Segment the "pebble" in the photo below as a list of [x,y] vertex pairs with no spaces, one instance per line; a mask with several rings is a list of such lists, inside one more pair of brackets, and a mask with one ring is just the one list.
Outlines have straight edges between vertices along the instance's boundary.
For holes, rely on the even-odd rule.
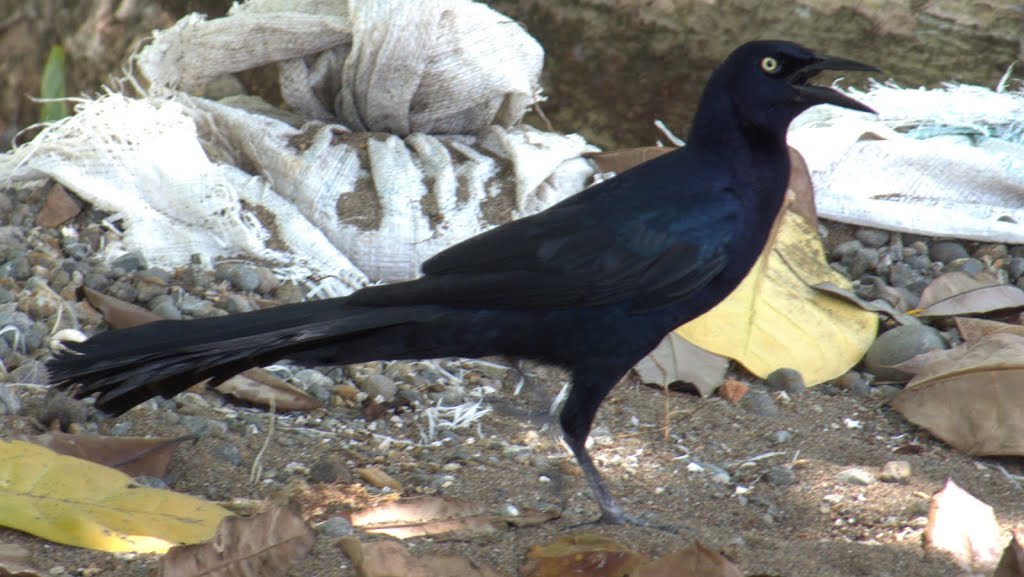
[[740,403],[746,409],[758,415],[771,417],[779,415],[779,409],[773,398],[768,393],[761,391],[751,391],[743,397]]
[[[155,306],[151,306],[151,311],[164,319],[173,320],[181,320],[183,317],[181,310],[177,307],[172,299],[160,300]],[[161,295],[165,297],[169,295]]]
[[351,483],[352,479],[352,473],[348,466],[336,457],[332,456],[326,456],[313,464],[310,469],[309,477],[310,481],[318,483]]
[[849,371],[835,380],[834,383],[837,388],[847,391],[856,396],[870,396],[871,392],[871,387],[865,378],[859,373],[855,371]]
[[970,255],[961,243],[952,241],[940,241],[932,243],[928,252],[929,256],[932,260],[947,264],[956,260],[969,257]]
[[19,397],[6,385],[0,382],[0,415],[17,415],[21,407]]
[[145,258],[139,251],[132,251],[114,259],[109,265],[113,268],[120,268],[127,272],[131,272],[141,270],[147,267],[147,263]]
[[863,248],[863,244],[858,240],[850,240],[840,244],[833,249],[831,255],[834,260],[842,260],[846,258],[850,255]]
[[889,242],[890,238],[890,232],[876,229],[862,228],[858,228],[854,233],[855,239],[861,242],[865,247],[876,248],[881,248]]
[[12,382],[42,385],[49,383],[49,378],[45,367],[42,362],[33,359],[29,359],[10,372],[8,379]]
[[846,255],[841,262],[847,269],[847,273],[850,278],[858,278],[868,272],[873,270],[879,265],[880,259],[879,250],[872,248],[861,248]]
[[343,517],[339,516],[333,516],[317,526],[317,530],[324,535],[331,538],[338,538],[348,536],[354,533],[353,527],[349,521]]
[[300,287],[291,281],[287,281],[278,286],[273,292],[273,297],[283,304],[299,302],[303,301],[305,298],[305,291]]
[[854,467],[856,468],[849,468],[842,471],[836,476],[838,480],[845,483],[864,486],[868,486],[876,483],[875,477],[867,470]]
[[305,368],[299,371],[291,377],[291,381],[307,393],[319,400],[326,403],[330,400],[334,384],[333,380],[317,370]]
[[794,369],[788,368],[781,368],[774,371],[767,376],[765,380],[765,385],[770,389],[774,391],[783,391],[792,397],[798,396],[806,393],[806,386],[803,378],[800,372]]
[[764,477],[768,483],[776,487],[788,487],[797,483],[797,478],[795,473],[791,468],[783,466],[773,466],[766,471]]
[[389,401],[395,398],[399,390],[399,385],[391,378],[385,374],[377,373],[368,375],[358,383],[359,387],[372,398],[376,398],[379,394],[385,401]]
[[900,288],[906,288],[922,280],[922,274],[904,262],[899,263],[895,263],[890,267],[889,276],[889,282],[893,287]]
[[187,415],[181,415],[179,423],[183,426],[192,434],[200,438],[222,435],[227,432],[227,424],[221,421],[208,418],[196,415]]
[[160,478],[147,475],[141,475],[134,478],[133,481],[139,486],[158,489],[163,489],[165,490],[169,488],[167,482]]
[[896,483],[907,483],[910,478],[912,470],[911,465],[908,461],[901,460],[889,461],[884,464],[880,473],[879,477],[883,482]]
[[125,436],[129,434],[132,428],[131,422],[127,421],[120,421],[111,426],[111,435],[116,436]]
[[972,258],[963,259],[957,260],[947,264],[943,269],[944,272],[963,272],[973,277],[978,275],[986,269],[985,263],[980,260]]
[[1007,271],[1011,279],[1016,280],[1022,276],[1024,276],[1024,257],[1012,257],[1007,264]]
[[777,430],[772,433],[770,437],[771,442],[775,444],[783,444],[787,442],[791,439],[792,435],[789,431],[785,430]]
[[931,350],[947,348],[947,343],[938,330],[926,325],[909,325],[897,327],[884,333],[874,341],[864,358],[864,364],[867,371],[875,375],[881,380],[901,382],[910,379],[912,375],[891,367],[917,355]]
[[227,281],[237,290],[247,292],[255,291],[260,285],[262,280],[259,272],[255,266],[242,263],[221,263],[216,266],[215,279],[219,281]]

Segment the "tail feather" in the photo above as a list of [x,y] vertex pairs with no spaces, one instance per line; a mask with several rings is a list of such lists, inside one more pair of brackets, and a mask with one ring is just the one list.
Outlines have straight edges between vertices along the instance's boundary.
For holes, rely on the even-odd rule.
[[[59,353],[47,366],[56,388],[71,390],[77,398],[99,393],[95,406],[116,416],[154,396],[170,397],[208,378],[217,383],[249,368],[270,364],[295,352],[316,348],[318,343],[337,345],[342,351],[346,340],[359,340],[362,336],[385,328],[425,322],[433,317],[430,310],[420,307],[374,308],[345,306],[343,298],[281,306],[247,313],[190,321],[160,321],[136,327],[102,333],[82,343],[69,345],[70,352]],[[339,358],[337,363],[355,362]]]

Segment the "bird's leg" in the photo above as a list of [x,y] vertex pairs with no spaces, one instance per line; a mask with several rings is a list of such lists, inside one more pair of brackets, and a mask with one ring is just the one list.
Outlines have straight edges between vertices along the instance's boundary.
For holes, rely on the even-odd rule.
[[600,522],[619,524],[627,523],[628,519],[608,490],[599,472],[585,447],[586,435],[581,442],[565,433],[566,441],[572,451],[595,498],[601,510]]

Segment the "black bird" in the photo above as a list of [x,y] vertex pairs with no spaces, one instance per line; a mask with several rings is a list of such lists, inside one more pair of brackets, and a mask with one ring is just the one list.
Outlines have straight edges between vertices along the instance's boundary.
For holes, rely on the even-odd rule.
[[377,360],[505,355],[563,366],[572,376],[572,387],[558,420],[607,522],[631,522],[608,492],[584,445],[597,409],[614,385],[671,330],[711,309],[738,285],[761,253],[785,194],[790,169],[785,135],[792,119],[811,106],[825,103],[872,113],[870,108],[830,88],[807,83],[822,70],[878,71],[874,67],[844,59],[821,56],[799,45],[781,41],[755,41],[740,46],[710,75],[685,146],[611,178],[532,216],[502,225],[444,250],[424,263],[420,279],[365,288],[347,297],[294,304],[224,317],[185,321],[165,321],[99,334],[57,356],[48,366],[56,386],[81,397],[97,393],[96,407],[116,416],[154,396],[170,397],[207,378],[217,383],[248,368],[286,359],[309,365],[339,365]]

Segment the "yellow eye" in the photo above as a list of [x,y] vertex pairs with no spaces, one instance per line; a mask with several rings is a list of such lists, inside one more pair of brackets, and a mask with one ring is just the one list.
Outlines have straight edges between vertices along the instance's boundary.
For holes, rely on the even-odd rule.
[[764,57],[760,62],[761,69],[765,72],[771,74],[777,73],[780,69],[780,65],[777,59],[770,57]]

